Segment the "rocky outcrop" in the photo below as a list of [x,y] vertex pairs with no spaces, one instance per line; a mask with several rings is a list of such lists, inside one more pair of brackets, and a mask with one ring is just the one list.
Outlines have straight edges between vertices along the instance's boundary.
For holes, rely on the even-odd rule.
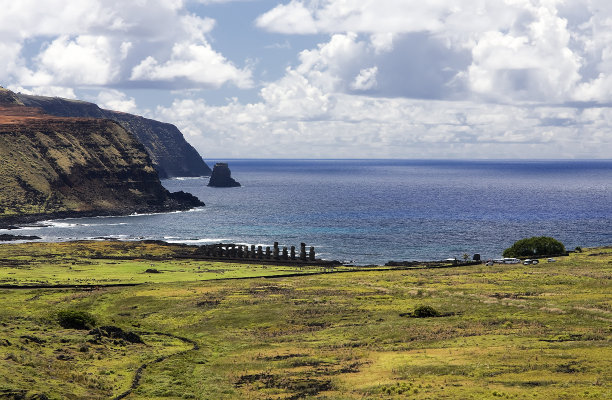
[[0,102],[0,198],[0,226],[16,222],[24,222],[43,218],[123,214],[183,210],[203,205],[195,196],[182,192],[174,194],[167,191],[162,185],[147,153],[138,139],[119,124],[110,120],[87,118],[62,118],[45,114],[39,109]]
[[237,187],[242,186],[238,182],[231,177],[231,172],[229,168],[227,163],[215,163],[212,174],[208,184],[208,186],[213,187]]
[[30,240],[39,240],[42,238],[37,236],[31,235],[16,235],[4,234],[0,234],[0,241],[9,241]]
[[9,105],[23,105],[15,93],[0,86],[0,104]]
[[173,125],[130,114],[101,109],[96,104],[82,101],[40,96],[16,94],[17,100],[27,106],[40,108],[47,114],[63,117],[83,117],[109,119],[118,122],[121,126],[135,135],[144,146],[160,178],[194,176],[210,176],[211,171],[198,153],[184,138],[180,131]]

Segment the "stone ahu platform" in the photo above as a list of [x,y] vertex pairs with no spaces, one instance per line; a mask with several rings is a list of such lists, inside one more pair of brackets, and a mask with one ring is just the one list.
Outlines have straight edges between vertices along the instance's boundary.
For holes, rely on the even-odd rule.
[[301,243],[299,255],[297,254],[295,246],[280,248],[278,242],[274,242],[274,246],[265,246],[226,244],[200,245],[195,252],[191,254],[190,258],[215,260],[222,261],[243,262],[273,264],[288,265],[340,265],[340,261],[332,261],[317,259],[314,246],[310,246],[308,250],[305,243]]

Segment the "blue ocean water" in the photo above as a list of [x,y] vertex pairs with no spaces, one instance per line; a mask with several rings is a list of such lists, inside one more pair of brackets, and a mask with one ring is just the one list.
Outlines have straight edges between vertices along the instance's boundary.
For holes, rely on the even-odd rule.
[[270,245],[277,240],[284,247],[305,242],[316,247],[318,256],[360,264],[383,263],[392,260],[435,260],[477,253],[486,258],[498,257],[504,249],[520,238],[543,235],[556,237],[570,250],[577,246],[612,245],[612,161],[417,161],[395,160],[229,160],[232,176],[244,186],[237,188],[208,188],[208,178],[165,179],[164,184],[170,191],[183,190],[193,193],[206,203],[206,207],[186,212],[136,216],[75,219],[52,221],[48,227],[22,229],[21,234],[36,234],[47,240],[65,240],[100,237],[114,237],[127,240],[146,238],[188,243],[215,243],[219,242]]

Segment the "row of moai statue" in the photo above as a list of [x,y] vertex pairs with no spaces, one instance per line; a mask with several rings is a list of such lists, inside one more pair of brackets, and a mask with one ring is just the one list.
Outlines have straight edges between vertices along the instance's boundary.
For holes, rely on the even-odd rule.
[[[277,241],[273,247],[267,246],[264,251],[263,246],[250,245],[250,247],[246,245],[224,244],[206,245],[200,247],[201,254],[208,257],[218,258],[241,259],[288,260],[298,260],[296,256],[296,249],[294,245],[289,248],[283,246],[282,253]],[[305,243],[301,243],[299,256],[299,261],[315,261],[315,250],[312,245],[307,253]]]

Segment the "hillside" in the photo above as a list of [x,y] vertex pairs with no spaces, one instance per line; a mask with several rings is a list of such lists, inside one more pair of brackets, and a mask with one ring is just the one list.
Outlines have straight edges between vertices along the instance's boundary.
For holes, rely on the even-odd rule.
[[180,131],[173,125],[130,114],[102,109],[95,104],[83,101],[63,99],[55,97],[33,96],[21,94],[16,94],[17,100],[27,106],[41,108],[47,114],[62,117],[81,117],[109,119],[117,122],[125,129],[136,135],[145,148],[160,178],[195,176],[207,176],[211,174],[211,170],[206,164],[198,153],[184,138]]
[[123,214],[137,212],[154,212],[187,209],[204,204],[195,197],[186,193],[171,194],[162,185],[147,153],[137,138],[113,121],[89,118],[63,118],[46,115],[39,109],[18,105],[9,91],[0,88],[0,95],[5,103],[0,102],[0,213],[0,222],[15,219],[37,219],[43,217],[112,214]]
[[[321,268],[226,263],[183,257],[187,247],[156,242],[79,242],[0,245],[0,364],[0,398],[99,399],[123,398],[132,399],[335,399],[339,400],[362,399],[528,399],[612,399],[612,303],[612,248],[590,249],[536,265],[478,265],[449,268],[401,267],[397,269],[365,268],[352,271],[322,272]],[[97,329],[73,329],[62,324],[58,316],[67,312],[88,313]],[[433,308],[438,314],[415,313],[425,307]],[[137,334],[145,343],[130,340],[129,332]]]

